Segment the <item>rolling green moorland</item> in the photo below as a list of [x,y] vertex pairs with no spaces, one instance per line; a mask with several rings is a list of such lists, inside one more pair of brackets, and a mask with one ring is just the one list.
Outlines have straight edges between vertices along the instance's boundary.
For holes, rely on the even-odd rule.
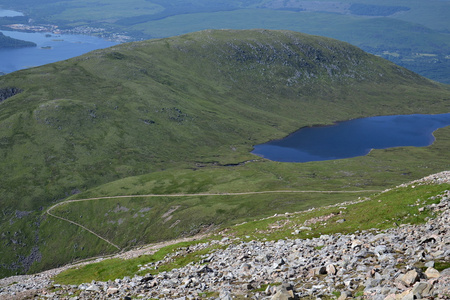
[[44,0],[40,1],[28,0],[0,0],[0,8],[22,11],[26,16],[0,18],[0,25],[16,24],[35,25],[57,25],[60,29],[75,33],[89,34],[115,38],[119,36],[127,36],[134,40],[169,37],[207,29],[251,29],[258,28],[296,31],[333,38],[348,42],[368,52],[382,57],[431,79],[448,84],[450,79],[450,24],[448,20],[450,5],[449,1],[431,0],[427,1],[417,0],[343,0],[336,2],[325,0],[312,1],[296,0],[285,1],[277,0],[241,0],[221,1],[199,0],[94,0]]
[[450,127],[435,131],[436,142],[431,146],[422,148],[405,147],[373,151],[367,156],[341,160],[304,163],[281,163],[269,161],[250,154],[253,145],[285,136],[299,128],[367,116],[420,113],[448,113],[450,106],[450,86],[432,81],[344,42],[288,31],[251,30],[208,30],[176,37],[123,44],[57,63],[20,71],[0,77],[0,208],[0,276],[35,272],[89,257],[114,253],[151,242],[175,238],[276,214],[296,211],[366,197],[408,181],[449,168]]

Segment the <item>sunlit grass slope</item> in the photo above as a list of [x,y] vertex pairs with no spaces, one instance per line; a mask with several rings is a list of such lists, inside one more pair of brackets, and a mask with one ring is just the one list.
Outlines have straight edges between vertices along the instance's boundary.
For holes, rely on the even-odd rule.
[[[0,77],[0,89],[13,87],[24,91],[0,103],[0,186],[2,245],[0,249],[4,275],[37,270],[80,258],[115,251],[114,247],[94,238],[83,230],[47,216],[44,211],[53,204],[67,197],[113,181],[145,174],[139,193],[218,192],[283,189],[377,189],[388,186],[402,174],[410,178],[445,169],[448,165],[448,131],[443,130],[442,143],[424,150],[402,149],[341,162],[314,163],[305,165],[266,163],[237,166],[235,171],[228,173],[231,165],[256,159],[249,152],[254,144],[281,137],[301,127],[372,115],[420,113],[441,113],[450,111],[450,91],[448,86],[440,85],[352,46],[335,40],[287,31],[250,30],[246,31],[221,30],[200,32],[172,38],[125,44],[87,54],[70,60],[18,72]],[[114,239],[123,247],[195,231],[205,224],[219,223],[270,212],[259,210],[252,200],[264,205],[274,199],[270,195],[241,198],[248,210],[242,209],[242,203],[223,207],[213,199],[191,199],[191,203],[204,203],[196,213],[200,214],[209,204],[215,202],[213,212],[221,212],[193,225],[191,230],[180,232],[170,228],[158,235],[134,240],[125,229]],[[135,179],[131,178],[129,187],[126,181],[116,181],[118,189],[105,186],[89,193],[99,197],[103,188],[113,195],[126,194],[135,188]],[[107,234],[116,228],[100,222],[91,225]],[[166,169],[168,173],[157,173],[168,180],[159,182],[159,187],[145,182],[158,180],[156,173]],[[288,207],[292,199],[280,200],[278,207]],[[205,174],[188,170],[207,168]],[[171,205],[165,204],[159,213]]]
[[[449,183],[440,185],[424,185],[413,188],[411,186],[396,188],[390,191],[372,196],[369,200],[361,203],[325,208],[287,215],[283,214],[259,220],[251,220],[240,225],[227,227],[211,236],[212,239],[221,239],[225,235],[232,238],[238,238],[238,242],[253,240],[269,240],[307,238],[318,237],[324,234],[350,234],[366,230],[373,231],[386,229],[406,224],[423,224],[428,218],[432,218],[437,215],[429,210],[418,210],[418,208],[438,202],[440,198],[435,196],[440,195],[450,187]],[[115,259],[109,259],[82,267],[70,269],[56,276],[56,282],[66,284],[78,284],[95,280],[107,281],[137,274],[143,275],[148,272],[155,274],[183,266],[193,261],[200,261],[203,254],[215,252],[214,246],[186,255],[174,256],[169,263],[161,264],[153,270],[139,271],[139,266],[145,264],[162,260],[166,254],[172,253],[192,244],[208,241],[207,239],[187,243],[185,242],[165,247],[161,249],[153,255],[145,255],[131,260]],[[297,230],[307,224],[310,230]],[[344,218],[346,222],[336,222]],[[370,213],[374,211],[378,212],[376,214]]]

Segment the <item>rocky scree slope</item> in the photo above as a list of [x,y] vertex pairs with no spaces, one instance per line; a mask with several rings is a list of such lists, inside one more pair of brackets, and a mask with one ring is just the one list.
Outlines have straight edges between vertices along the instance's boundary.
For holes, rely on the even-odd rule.
[[[140,266],[141,271],[154,269],[178,256],[213,246],[221,246],[197,263],[191,263],[184,267],[155,275],[127,277],[106,282],[93,282],[70,286],[53,284],[49,276],[55,272],[49,271],[38,275],[17,277],[1,280],[0,296],[4,299],[20,299],[24,297],[54,299],[129,299],[137,297],[143,299],[198,299],[206,296],[210,299],[232,299],[236,297],[249,297],[255,299],[290,299],[326,297],[377,299],[450,299],[450,268],[439,271],[434,268],[437,261],[448,261],[450,252],[450,190],[438,196],[440,203],[426,206],[417,205],[419,211],[430,210],[439,213],[438,217],[431,219],[424,225],[404,225],[388,230],[369,230],[347,235],[340,234],[326,235],[306,240],[288,238],[276,241],[258,241],[242,242],[238,238],[231,236],[186,248],[182,248],[158,262]],[[416,185],[450,183],[450,170],[403,185],[412,188]],[[297,230],[309,230],[306,225]]]

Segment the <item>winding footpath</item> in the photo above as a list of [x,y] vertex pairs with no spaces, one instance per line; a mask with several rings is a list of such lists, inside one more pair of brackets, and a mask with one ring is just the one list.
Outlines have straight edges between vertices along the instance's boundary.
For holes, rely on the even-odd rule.
[[58,216],[52,213],[51,211],[56,208],[63,205],[71,203],[80,202],[113,199],[136,198],[168,197],[181,197],[204,196],[232,196],[241,195],[264,194],[287,193],[324,193],[328,194],[337,193],[354,193],[377,192],[381,192],[378,190],[370,190],[348,191],[322,191],[310,190],[300,191],[283,190],[279,191],[271,191],[249,192],[220,193],[201,193],[189,194],[185,193],[177,194],[157,194],[135,195],[121,195],[117,196],[97,197],[81,199],[77,199],[67,200],[60,202],[52,206],[45,211],[50,216],[69,223],[79,227],[85,230],[114,247],[120,251],[124,251],[120,247],[109,240],[101,236],[83,225],[63,217]]
[[97,237],[102,240],[116,248],[121,251],[122,250],[121,248],[110,241],[91,230],[84,226],[80,224],[65,218],[57,216],[49,211],[60,205],[67,203],[68,202],[62,202],[58,204],[53,206],[46,211],[47,214],[53,217],[72,224],[77,226],[89,232]]
[[[292,299],[325,297],[343,299],[402,300],[417,299],[450,299],[450,267],[438,270],[433,267],[450,258],[450,189],[430,198],[440,201],[424,206],[419,198],[416,204],[418,211],[428,211],[436,213],[436,217],[428,219],[427,223],[419,225],[404,224],[397,227],[384,230],[373,229],[349,234],[324,235],[306,240],[289,237],[276,241],[245,241],[225,232],[223,240],[212,240],[180,249],[157,262],[140,265],[141,272],[148,272],[172,261],[174,257],[210,248],[215,248],[199,262],[194,262],[180,268],[154,275],[127,277],[106,282],[94,281],[77,285],[60,285],[53,282],[52,277],[71,266],[50,270],[38,274],[12,277],[0,280],[0,300],[25,299],[79,300],[102,299],[203,299],[208,294],[210,299],[230,300],[236,297],[266,300]],[[435,184],[450,183],[450,171],[431,175],[404,185],[413,188],[417,185],[431,183]],[[164,245],[181,241],[177,240],[152,245],[114,255],[126,259],[155,251]],[[306,222],[299,230],[308,230]],[[191,237],[183,240],[193,240],[197,237]],[[351,202],[335,205],[345,206]],[[368,201],[361,199],[355,202]]]
[[[337,297],[336,290],[340,293],[339,300],[352,298],[381,300],[414,299],[450,299],[450,268],[440,271],[433,268],[438,261],[446,261],[450,255],[450,191],[446,190],[437,196],[439,203],[422,207],[418,206],[418,210],[435,211],[438,215],[422,225],[405,225],[385,230],[371,230],[349,234],[323,235],[317,238],[304,240],[287,238],[276,241],[241,241],[232,235],[226,236],[221,241],[213,240],[185,248],[180,248],[177,252],[167,256],[161,261],[140,266],[142,271],[151,270],[171,261],[175,255],[183,255],[213,246],[217,244],[218,248],[207,255],[199,262],[153,276],[149,274],[142,276],[127,277],[106,282],[93,281],[89,283],[67,286],[54,284],[51,277],[74,265],[46,271],[33,275],[16,276],[0,279],[0,299],[58,299],[77,300],[100,299],[132,299],[137,297],[144,299],[201,299],[209,292],[215,299],[230,300],[237,296],[266,300],[295,299],[306,297]],[[181,239],[148,246],[114,255],[125,259],[149,253],[167,245],[181,241]],[[446,171],[403,185],[410,186],[432,183],[450,183],[450,171]],[[51,209],[68,202],[100,200],[96,199],[67,200],[55,205],[46,212],[56,218]],[[183,239],[194,240],[205,235]],[[425,265],[419,269],[416,264]],[[150,195],[156,198],[163,195]],[[362,199],[355,202],[368,201]],[[108,199],[117,197],[102,197]]]

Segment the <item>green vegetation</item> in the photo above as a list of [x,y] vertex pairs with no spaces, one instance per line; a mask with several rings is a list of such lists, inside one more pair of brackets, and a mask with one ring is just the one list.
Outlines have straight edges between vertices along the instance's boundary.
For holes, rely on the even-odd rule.
[[[296,228],[306,225],[311,227],[311,230],[305,231],[301,231],[294,237],[299,238],[308,238],[317,237],[323,234],[333,234],[337,233],[350,234],[358,231],[376,229],[386,229],[405,224],[420,224],[425,222],[426,218],[433,217],[429,211],[418,212],[418,208],[430,204],[435,203],[440,200],[431,199],[432,196],[438,195],[450,187],[447,183],[446,185],[433,185],[419,186],[415,188],[396,188],[391,191],[375,195],[368,201],[356,204],[333,207],[320,209],[292,215],[287,218],[283,215],[259,221],[249,222],[242,225],[236,226],[227,233],[229,234],[241,237],[246,236],[251,236],[251,239],[268,239],[275,240],[291,236]],[[341,219],[345,219],[345,222],[335,222]],[[371,211],[376,211],[377,214],[367,213]]]
[[[160,261],[167,255],[172,253],[181,248],[185,248],[189,246],[197,244],[204,241],[199,240],[194,242],[183,242],[161,248],[152,255],[146,255],[131,259],[126,260],[120,259],[106,259],[100,262],[89,264],[80,268],[76,268],[70,269],[60,274],[54,278],[58,283],[65,284],[80,284],[86,282],[91,282],[92,280],[101,281],[106,281],[142,273],[139,269],[141,265],[149,264]],[[181,267],[192,261],[197,261],[199,257],[212,250],[210,248],[206,251],[201,251],[193,252],[189,254],[181,256],[175,256],[171,263],[162,265],[156,270],[148,270],[141,276],[148,274],[157,274],[157,273]]]
[[[250,30],[246,31],[222,30],[201,32],[172,38],[125,44],[93,52],[70,60],[0,76],[0,89],[23,91],[0,102],[0,173],[5,175],[0,178],[1,230],[0,251],[3,276],[46,269],[73,261],[117,251],[115,247],[79,226],[83,226],[124,249],[150,242],[192,234],[207,228],[227,225],[277,213],[291,212],[367,196],[376,191],[449,168],[450,128],[444,128],[435,133],[437,140],[431,147],[421,148],[408,147],[373,151],[367,156],[343,160],[297,164],[269,162],[248,153],[253,145],[284,136],[301,127],[372,115],[449,112],[450,89],[347,44],[335,40],[287,31]],[[160,194],[160,197],[130,197],[65,203],[52,209],[52,213],[78,225],[45,214],[47,209],[65,199],[82,199],[95,197]],[[269,192],[258,194],[228,194],[226,193]],[[224,194],[173,196],[181,194]],[[345,193],[324,193],[320,191],[341,191]],[[290,193],[284,191],[309,191],[305,193]]]
[[[424,185],[396,188],[390,191],[378,194],[363,202],[355,204],[317,209],[310,211],[287,215],[283,214],[261,220],[250,221],[240,225],[220,229],[220,233],[241,240],[274,240],[290,238],[308,238],[317,237],[323,234],[349,234],[364,230],[381,230],[405,224],[420,224],[425,222],[427,218],[436,216],[427,209],[421,212],[417,209],[440,201],[438,196],[450,188],[450,184],[442,184],[440,185]],[[191,262],[199,262],[202,256],[215,250],[217,246],[211,246],[199,251],[186,254],[182,251],[188,246],[208,240],[181,243],[165,247],[152,255],[127,260],[113,259],[106,259],[100,262],[64,271],[54,278],[56,282],[63,284],[78,284],[94,280],[104,281],[147,273],[155,274],[184,266]],[[168,263],[160,265],[157,269],[146,270],[138,272],[140,265],[152,263],[162,260],[167,254],[180,253],[172,256]],[[436,262],[436,268],[440,270],[448,268],[448,262]],[[295,234],[295,229],[307,225],[312,230],[302,230]],[[346,222],[335,222],[344,218]],[[211,238],[222,237],[213,234]],[[375,210],[376,214],[366,213]]]
[[30,47],[34,47],[37,45],[36,44],[32,42],[24,41],[5,36],[4,34],[0,32],[0,49],[5,48],[13,48]]
[[438,261],[437,263],[436,261],[435,268],[436,270],[440,271],[450,268],[450,262],[448,261]]
[[[208,29],[246,29],[259,28],[283,30],[291,30],[330,37],[349,42],[369,52],[391,60],[400,65],[435,80],[449,84],[450,64],[447,57],[450,47],[448,13],[450,4],[446,1],[432,0],[425,2],[421,0],[381,0],[374,3],[356,3],[350,0],[344,0],[337,3],[325,0],[315,1],[282,1],[248,0],[218,1],[196,0],[171,0],[167,1],[155,0],[135,0],[121,1],[99,0],[95,1],[45,0],[37,2],[29,0],[20,0],[16,1],[0,0],[2,7],[20,10],[25,13],[26,17],[0,18],[0,24],[28,23],[29,18],[33,20],[32,24],[57,24],[60,29],[112,37],[119,33],[130,36],[135,40],[168,37]],[[433,59],[419,58],[418,53],[430,53],[437,56]],[[399,52],[402,56],[395,60],[383,52]],[[104,31],[93,30],[88,28],[100,28]]]

